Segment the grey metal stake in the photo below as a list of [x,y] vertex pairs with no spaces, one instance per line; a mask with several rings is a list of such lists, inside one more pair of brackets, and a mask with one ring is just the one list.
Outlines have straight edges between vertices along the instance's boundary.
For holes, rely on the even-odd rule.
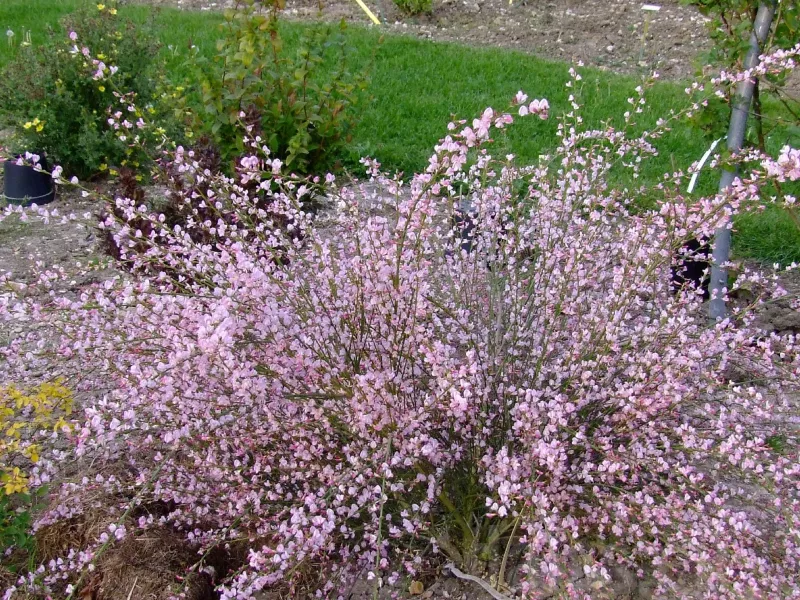
[[[712,322],[725,317],[727,312],[722,290],[727,287],[728,275],[725,265],[729,259],[731,242],[731,231],[727,224],[715,231],[713,258],[709,288],[711,295],[709,315]],[[727,147],[732,152],[740,151],[744,141],[747,119],[754,93],[755,79],[750,79],[739,83],[734,97],[727,139]],[[744,69],[748,70],[758,65],[762,47],[770,30],[776,9],[776,2],[765,1],[760,3],[750,40],[750,47],[744,62]],[[723,191],[729,187],[737,177],[738,169],[724,169],[721,176],[719,190]]]

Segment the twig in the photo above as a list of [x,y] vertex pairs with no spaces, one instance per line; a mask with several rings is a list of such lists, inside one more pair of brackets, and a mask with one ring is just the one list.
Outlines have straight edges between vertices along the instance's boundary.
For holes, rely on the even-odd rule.
[[521,513],[515,521],[514,525],[504,552],[498,576],[498,584],[501,588],[504,584],[505,573],[508,559],[512,543],[514,539],[517,529],[522,517]]
[[127,597],[127,600],[131,600],[132,596],[132,594],[138,581],[138,575],[135,579]]
[[458,579],[471,581],[477,584],[496,600],[512,600],[511,598],[497,591],[488,583],[484,580],[478,577],[464,573],[455,567],[453,563],[447,563],[444,568],[449,570]]

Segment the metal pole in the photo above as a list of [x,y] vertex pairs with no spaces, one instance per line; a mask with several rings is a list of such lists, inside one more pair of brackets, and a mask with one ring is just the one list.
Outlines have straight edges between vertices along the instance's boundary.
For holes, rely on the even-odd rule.
[[[709,288],[711,295],[709,314],[712,321],[725,317],[727,311],[722,292],[727,286],[728,274],[724,265],[729,260],[731,241],[731,231],[727,224],[715,231],[713,258]],[[744,141],[747,119],[753,96],[755,80],[750,79],[739,83],[736,93],[732,101],[732,110],[727,139],[727,148],[734,153],[740,151]],[[776,8],[776,2],[765,0],[759,6],[750,39],[750,47],[744,62],[744,69],[748,70],[758,65],[762,47],[770,30]],[[737,176],[739,169],[724,169],[721,176],[719,190],[723,191],[731,185]]]

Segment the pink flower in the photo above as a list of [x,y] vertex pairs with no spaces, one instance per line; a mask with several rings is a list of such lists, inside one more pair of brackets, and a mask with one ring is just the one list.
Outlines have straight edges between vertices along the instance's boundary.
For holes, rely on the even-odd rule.
[[549,115],[549,102],[545,99],[540,100],[534,100],[529,104],[528,110],[530,114],[538,115],[543,120],[547,119]]
[[800,179],[800,150],[792,148],[787,145],[782,148],[778,160],[766,159],[762,162],[768,174],[775,177],[780,181],[784,181],[788,178],[791,182]]

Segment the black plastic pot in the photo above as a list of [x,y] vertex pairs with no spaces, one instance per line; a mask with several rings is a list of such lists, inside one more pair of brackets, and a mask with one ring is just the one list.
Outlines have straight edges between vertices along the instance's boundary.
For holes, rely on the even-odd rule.
[[32,167],[25,165],[18,165],[12,160],[7,160],[3,162],[4,176],[4,198],[11,204],[26,206],[33,204],[42,205],[52,202],[55,198],[55,186],[47,167],[46,161],[41,160],[40,165],[44,170],[44,172],[37,171]]
[[705,239],[701,240],[693,239],[688,242],[679,254],[678,264],[672,267],[672,285],[675,292],[679,291],[684,286],[689,284],[698,289],[702,289],[702,296],[704,300],[709,300],[709,272],[712,250],[709,240]]

